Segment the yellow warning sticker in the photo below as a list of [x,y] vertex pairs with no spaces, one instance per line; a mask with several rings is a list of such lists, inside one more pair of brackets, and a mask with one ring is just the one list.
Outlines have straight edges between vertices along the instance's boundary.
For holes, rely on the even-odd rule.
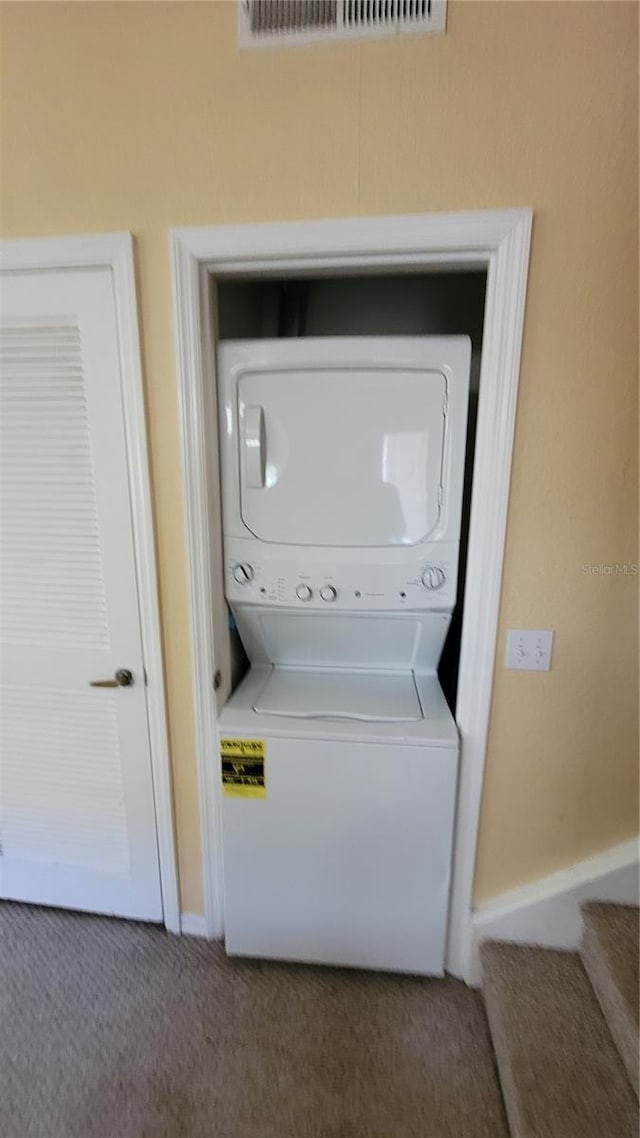
[[264,740],[241,738],[221,738],[220,743],[221,771],[223,793],[229,796],[245,798],[266,798],[265,764],[266,746]]

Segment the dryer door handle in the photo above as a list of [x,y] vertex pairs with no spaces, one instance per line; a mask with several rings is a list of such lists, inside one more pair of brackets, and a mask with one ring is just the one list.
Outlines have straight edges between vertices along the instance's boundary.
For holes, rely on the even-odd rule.
[[244,412],[244,437],[243,441],[245,482],[246,486],[253,489],[263,489],[265,484],[266,452],[266,437],[264,412],[262,406],[246,406]]

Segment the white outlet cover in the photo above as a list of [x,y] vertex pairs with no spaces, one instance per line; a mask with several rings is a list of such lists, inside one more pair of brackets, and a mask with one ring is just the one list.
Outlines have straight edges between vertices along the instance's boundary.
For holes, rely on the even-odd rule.
[[510,629],[507,634],[507,645],[505,665],[507,669],[524,670],[549,671],[551,667],[551,661],[554,632],[550,630]]

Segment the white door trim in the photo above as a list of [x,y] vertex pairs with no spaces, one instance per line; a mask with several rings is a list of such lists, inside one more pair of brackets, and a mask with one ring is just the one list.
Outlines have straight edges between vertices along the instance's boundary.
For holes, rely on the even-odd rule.
[[128,232],[107,234],[7,240],[0,242],[0,267],[4,270],[23,270],[105,268],[111,271],[116,309],[121,365],[122,389],[137,584],[146,689],[164,924],[169,931],[180,932],[180,923],[170,768],[152,506],[151,497],[132,238]]
[[206,276],[306,273],[342,268],[486,268],[488,272],[478,416],[457,711],[462,740],[447,967],[454,974],[471,980],[473,947],[472,895],[495,654],[532,219],[531,209],[175,229],[171,235],[174,312],[182,441],[196,719],[196,740],[200,790],[206,930],[210,936],[223,934],[219,793],[216,775],[214,673],[223,663],[214,643],[214,597],[221,588],[218,560],[209,531],[216,474],[209,441],[210,408],[207,381],[210,347],[203,319],[207,290]]

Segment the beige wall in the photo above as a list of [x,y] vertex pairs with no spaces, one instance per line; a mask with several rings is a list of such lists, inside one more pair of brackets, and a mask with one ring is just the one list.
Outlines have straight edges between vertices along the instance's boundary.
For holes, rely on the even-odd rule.
[[[176,393],[171,327],[168,228],[177,225],[532,205],[535,219],[499,641],[476,889],[479,900],[553,871],[637,831],[637,580],[583,575],[582,564],[637,560],[637,12],[629,3],[491,3],[450,0],[448,35],[273,52],[238,53],[233,3],[16,3],[3,6],[3,233],[22,236],[130,229],[136,238],[154,496],[156,515],[183,908],[198,911],[202,902]],[[504,672],[502,659],[507,626],[553,627],[556,631],[554,666],[549,675]]]

